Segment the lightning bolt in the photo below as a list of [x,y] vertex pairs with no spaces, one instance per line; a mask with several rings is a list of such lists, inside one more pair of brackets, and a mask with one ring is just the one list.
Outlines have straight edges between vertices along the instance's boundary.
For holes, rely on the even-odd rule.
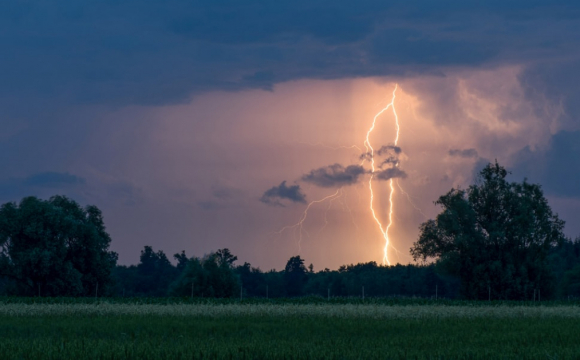
[[375,115],[371,126],[367,132],[364,144],[365,148],[368,154],[370,148],[370,159],[372,172],[369,180],[370,200],[370,209],[373,217],[383,235],[385,242],[383,250],[383,264],[391,265],[388,256],[388,249],[390,241],[389,238],[389,231],[393,223],[393,196],[395,189],[393,183],[393,179],[389,180],[390,193],[389,194],[389,214],[387,226],[385,228],[377,216],[373,206],[374,202],[374,196],[372,184],[375,170],[374,151],[369,139],[370,135],[374,130],[376,124],[377,118],[390,108],[392,109],[396,124],[396,135],[394,143],[395,147],[398,144],[400,128],[398,118],[395,107],[396,92],[398,88],[398,84],[396,84],[392,94],[391,102],[388,104]]
[[304,223],[308,215],[308,211],[314,204],[321,203],[327,200],[337,198],[335,197],[340,197],[340,193],[341,189],[338,189],[335,193],[318,200],[311,201],[307,206],[299,220],[296,224],[283,227],[283,228],[276,232],[281,235],[285,230],[292,229],[295,231],[298,229],[299,236],[298,245],[298,252],[302,251],[301,250],[301,244],[303,237],[303,233],[309,234],[304,228]]
[[410,195],[402,188],[398,180],[397,181],[397,185],[399,188],[402,194],[405,195],[410,204],[421,214],[427,219],[428,219],[428,216],[418,207],[415,204],[412,200]]
[[329,204],[325,211],[324,216],[324,221],[325,223],[323,227],[318,231],[317,235],[318,235],[327,227],[328,223],[328,212],[331,208],[333,204],[334,201],[342,197],[343,195],[343,189],[341,188],[339,188],[340,194],[329,199]]

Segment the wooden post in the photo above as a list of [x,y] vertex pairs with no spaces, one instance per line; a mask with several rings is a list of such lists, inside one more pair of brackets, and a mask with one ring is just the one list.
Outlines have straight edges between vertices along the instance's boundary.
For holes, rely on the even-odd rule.
[[243,286],[241,286],[240,289],[240,301],[244,300],[243,299]]
[[192,280],[191,289],[191,299],[193,299],[194,286],[194,282]]
[[99,298],[98,297],[98,283],[97,281],[96,286],[95,299]]
[[269,287],[267,284],[267,288],[266,295],[267,299],[269,299]]
[[328,298],[328,302],[330,299],[330,288],[328,288],[327,290]]
[[364,301],[365,296],[364,291],[364,286],[362,286],[362,300]]
[[538,301],[541,301],[541,293],[539,288],[538,291]]
[[536,295],[535,297],[536,293],[536,289],[534,289],[533,294],[533,302],[535,302],[535,301]]
[[438,286],[436,283],[436,296],[435,300],[439,299],[438,298]]
[[491,301],[491,289],[489,285],[488,286],[488,301]]

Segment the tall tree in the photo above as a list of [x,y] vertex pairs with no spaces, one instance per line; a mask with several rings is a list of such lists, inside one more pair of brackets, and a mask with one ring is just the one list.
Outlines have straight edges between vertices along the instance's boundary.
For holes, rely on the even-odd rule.
[[537,289],[547,296],[552,290],[547,256],[550,248],[564,238],[562,231],[564,224],[551,210],[539,185],[530,184],[525,180],[521,183],[510,182],[506,181],[507,171],[497,163],[488,165],[480,172],[478,182],[465,190],[453,189],[436,201],[443,209],[437,217],[422,224],[418,241],[414,243],[411,252],[415,260],[420,259],[435,258],[447,271],[460,277],[462,286],[462,295],[467,298],[486,299],[490,296],[495,299],[530,299]]
[[307,280],[307,270],[304,264],[304,260],[299,256],[294,256],[289,259],[286,265],[284,273],[284,280],[286,291],[288,296],[299,296],[303,294],[303,289],[305,284]]
[[239,289],[239,282],[238,278],[234,272],[233,264],[238,257],[232,255],[228,249],[221,249],[208,255],[201,259],[197,258],[191,258],[187,263],[184,269],[176,280],[171,284],[170,293],[175,296],[188,296],[192,294],[193,296],[216,297],[228,297],[237,296]]
[[178,271],[170,262],[165,254],[162,250],[155,252],[151,246],[145,246],[140,255],[140,262],[137,266],[138,280],[136,287],[136,292],[139,294],[149,296],[162,296],[166,295],[170,284],[178,275]]
[[111,282],[111,273],[117,259],[117,254],[108,250],[111,239],[106,232],[101,211],[95,206],[81,207],[78,203],[63,196],[55,196],[47,200],[41,200],[35,197],[26,197],[18,204],[12,202],[4,204],[0,207],[0,274],[13,280],[15,293],[26,295],[61,296],[95,295],[98,286],[100,293],[105,293]]

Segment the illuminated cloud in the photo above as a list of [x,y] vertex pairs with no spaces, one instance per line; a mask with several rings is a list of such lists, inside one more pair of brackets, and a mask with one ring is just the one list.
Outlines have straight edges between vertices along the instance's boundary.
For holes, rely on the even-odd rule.
[[478,158],[478,153],[475,148],[470,148],[468,149],[453,149],[449,150],[448,154],[453,157],[470,158]]
[[402,151],[401,147],[393,145],[384,145],[375,152],[380,156],[386,154],[391,154],[393,153],[399,155]]
[[279,201],[285,199],[289,200],[293,202],[306,203],[305,195],[301,191],[300,186],[298,185],[287,186],[284,180],[279,186],[275,186],[271,188],[264,193],[260,199],[260,201],[266,204],[274,206],[285,206]]
[[[379,148],[380,149],[374,151],[374,157],[375,156],[390,155],[391,157],[396,156],[398,156],[402,151],[401,147],[393,145],[384,145]],[[373,155],[371,152],[367,152],[360,155],[359,159],[362,160],[366,160],[370,161],[372,159]]]
[[317,186],[326,188],[346,186],[355,184],[360,180],[361,176],[368,172],[360,165],[348,165],[346,168],[340,164],[336,163],[336,164],[318,168],[313,170],[309,173],[302,176],[301,180],[305,182],[311,183]]
[[395,178],[406,178],[407,174],[403,171],[397,167],[393,167],[384,170],[378,171],[375,172],[375,179],[384,181],[389,180]]

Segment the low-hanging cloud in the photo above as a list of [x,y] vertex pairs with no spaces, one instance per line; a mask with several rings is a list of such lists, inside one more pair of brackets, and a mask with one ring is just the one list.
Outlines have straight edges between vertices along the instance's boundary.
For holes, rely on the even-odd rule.
[[374,153],[368,152],[361,154],[359,157],[360,160],[366,160],[370,161],[374,156],[390,155],[392,157],[397,157],[402,151],[401,147],[393,145],[384,145],[379,148],[379,149],[374,151]]
[[358,182],[362,175],[366,174],[367,172],[361,165],[350,165],[345,167],[340,164],[336,163],[335,164],[315,169],[302,176],[302,181],[310,183],[320,187],[340,187],[354,184]]
[[475,148],[470,148],[468,149],[453,149],[449,150],[448,154],[453,157],[470,158],[478,158],[478,153]]
[[401,153],[402,151],[401,147],[393,145],[383,145],[383,146],[376,151],[376,153],[379,155],[390,154],[395,154],[397,155]]
[[386,181],[384,180],[389,180],[393,178],[405,178],[408,176],[407,175],[404,171],[397,167],[393,167],[384,170],[378,171],[377,170],[374,174],[376,179]]
[[306,196],[302,192],[299,185],[295,185],[287,186],[286,181],[282,181],[282,182],[279,186],[275,186],[265,191],[260,200],[262,202],[269,205],[276,206],[285,206],[279,201],[285,199],[289,200],[293,202],[306,203]]

